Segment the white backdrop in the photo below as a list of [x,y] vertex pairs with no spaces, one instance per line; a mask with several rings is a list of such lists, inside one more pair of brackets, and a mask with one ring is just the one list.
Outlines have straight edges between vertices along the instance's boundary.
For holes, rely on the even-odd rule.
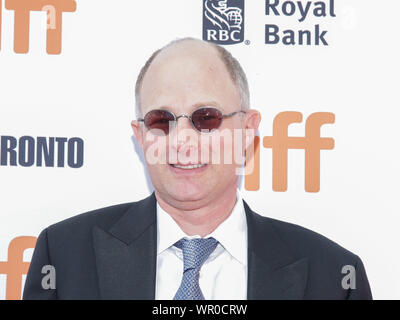
[[[400,299],[400,235],[398,228],[400,224],[399,185],[400,178],[399,123],[399,102],[400,47],[398,40],[400,4],[399,0],[334,0],[336,17],[316,17],[310,14],[302,23],[298,11],[292,16],[266,15],[266,0],[246,0],[245,5],[244,42],[225,47],[240,61],[248,76],[252,107],[260,110],[262,117],[260,128],[260,189],[251,192],[241,183],[242,194],[253,210],[263,215],[298,224],[322,234],[362,257],[375,299]],[[150,194],[152,187],[133,142],[130,122],[134,117],[134,83],[141,67],[152,52],[175,38],[187,36],[202,38],[204,0],[164,0],[142,1],[120,0],[77,0],[76,11],[63,13],[61,54],[47,54],[46,49],[46,12],[32,11],[30,15],[29,52],[19,53],[14,52],[14,12],[2,1],[0,68],[0,136],[10,136],[17,140],[22,136],[80,138],[84,141],[84,164],[79,168],[37,166],[37,161],[31,166],[11,166],[9,160],[0,166],[0,299],[18,298],[18,282],[23,284],[26,276],[12,278],[11,271],[24,265],[10,256],[9,245],[16,237],[36,237],[42,229],[53,223],[86,211],[114,204],[138,200]],[[289,126],[289,136],[304,136],[305,122],[309,115],[316,112],[329,112],[335,114],[335,123],[323,125],[320,136],[335,139],[334,150],[321,150],[320,192],[307,192],[304,187],[305,171],[304,150],[289,150],[287,192],[275,192],[272,187],[272,149],[262,147],[262,137],[271,136],[274,117],[284,111],[295,111],[303,114],[303,122]],[[276,24],[282,29],[314,29],[315,23],[328,32],[325,37],[329,46],[265,44],[265,24]],[[33,249],[26,249],[23,256],[24,261],[29,262]],[[20,238],[23,248],[30,238]],[[8,157],[3,147],[1,157]]]

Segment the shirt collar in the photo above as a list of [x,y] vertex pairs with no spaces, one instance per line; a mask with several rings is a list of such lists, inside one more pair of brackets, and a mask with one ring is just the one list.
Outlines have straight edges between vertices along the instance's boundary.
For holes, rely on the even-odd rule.
[[[247,266],[247,225],[243,201],[239,191],[237,188],[236,197],[236,202],[232,211],[228,218],[221,223],[212,233],[203,238],[214,237],[224,248],[224,249],[242,264]],[[157,202],[157,254],[159,254],[170,247],[182,238],[195,238],[200,236],[189,236],[182,231],[182,230],[172,217],[166,212],[165,212]]]

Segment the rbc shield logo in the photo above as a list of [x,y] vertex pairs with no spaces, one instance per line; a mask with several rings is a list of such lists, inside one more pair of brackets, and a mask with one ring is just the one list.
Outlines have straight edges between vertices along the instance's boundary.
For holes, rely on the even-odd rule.
[[223,45],[237,44],[243,42],[244,38],[244,0],[203,0],[203,40],[212,42]]

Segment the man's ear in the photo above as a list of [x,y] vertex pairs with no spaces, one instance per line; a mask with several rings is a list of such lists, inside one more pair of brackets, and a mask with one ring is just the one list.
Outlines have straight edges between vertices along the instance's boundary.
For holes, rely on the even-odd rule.
[[261,121],[261,115],[257,110],[251,109],[246,112],[246,113],[244,121],[244,127],[246,136],[245,147],[246,150],[253,141],[258,129],[260,121]]
[[133,130],[133,134],[140,147],[143,149],[143,132],[140,121],[134,120],[131,122],[131,126]]

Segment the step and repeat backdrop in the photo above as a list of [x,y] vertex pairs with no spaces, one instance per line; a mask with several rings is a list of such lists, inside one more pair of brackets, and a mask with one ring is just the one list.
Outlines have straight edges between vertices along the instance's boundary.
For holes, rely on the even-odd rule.
[[263,215],[298,224],[322,234],[362,257],[375,299],[400,299],[400,206],[399,202],[400,160],[400,100],[399,96],[400,46],[398,41],[400,5],[399,0],[326,0],[322,1],[242,0],[162,0],[142,1],[120,0],[0,0],[0,299],[20,299],[36,239],[41,230],[49,225],[86,211],[115,204],[139,200],[149,195],[153,189],[143,163],[143,157],[133,139],[130,123],[134,118],[134,86],[139,70],[153,51],[180,37],[194,37],[224,45],[241,63],[249,80],[252,108],[260,110],[262,118],[256,141],[253,174],[240,178],[240,191],[253,210]]

